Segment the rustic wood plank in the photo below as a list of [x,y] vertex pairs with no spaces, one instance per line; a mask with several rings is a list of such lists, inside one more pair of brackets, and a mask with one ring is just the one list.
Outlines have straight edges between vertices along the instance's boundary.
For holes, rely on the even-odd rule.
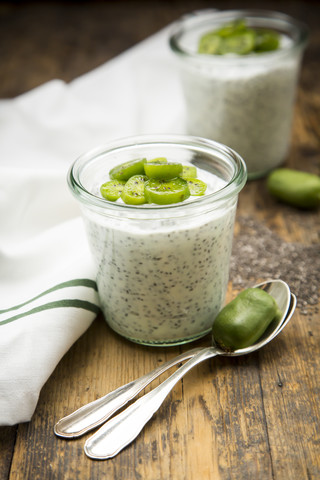
[[[320,330],[318,321],[314,315],[306,319],[297,311],[292,322],[274,343],[273,348],[261,352],[270,368],[261,369],[264,403],[266,411],[266,418],[274,469],[274,478],[279,479],[283,478],[284,473],[290,478],[316,478],[320,470],[319,439],[318,421],[320,412],[319,410],[318,393],[319,386],[318,373],[319,368],[317,360],[314,356],[319,354],[319,346],[318,342]],[[283,462],[284,457],[289,460]]]
[[10,471],[12,458],[14,450],[17,430],[17,426],[5,426],[0,428],[0,478],[5,480],[5,479],[9,478]]

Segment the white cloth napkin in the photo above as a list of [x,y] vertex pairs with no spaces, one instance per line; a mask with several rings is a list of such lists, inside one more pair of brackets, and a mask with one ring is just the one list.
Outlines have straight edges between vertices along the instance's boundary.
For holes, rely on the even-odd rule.
[[104,65],[68,84],[56,79],[14,99],[0,101],[0,425],[10,425],[30,420],[36,407],[40,390],[63,355],[89,326],[99,310],[94,271],[78,207],[67,187],[66,178],[68,168],[75,158],[86,151],[116,138],[143,133],[181,133],[184,127],[181,121],[183,113],[183,100],[173,56],[168,47],[168,27]]

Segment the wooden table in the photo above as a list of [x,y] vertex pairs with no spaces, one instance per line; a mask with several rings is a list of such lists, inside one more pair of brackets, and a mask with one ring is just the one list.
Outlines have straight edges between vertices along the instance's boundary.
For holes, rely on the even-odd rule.
[[[285,271],[269,262],[264,268],[274,274],[282,274],[296,289],[300,304],[291,322],[274,342],[255,354],[232,359],[222,357],[200,364],[180,382],[134,443],[113,459],[106,461],[92,461],[83,454],[84,438],[66,442],[54,436],[53,427],[57,420],[82,405],[145,373],[188,347],[174,348],[146,348],[128,342],[113,333],[100,316],[63,358],[42,390],[36,411],[30,423],[0,428],[0,478],[4,480],[95,479],[228,480],[254,479],[265,480],[315,480],[320,478],[319,394],[320,334],[319,309],[319,211],[301,211],[279,203],[268,195],[264,180],[247,183],[240,196],[235,232],[235,256],[257,234],[265,242],[265,258],[275,258],[268,250],[270,245],[285,263]],[[251,7],[255,2],[189,1],[130,1],[37,3],[23,2],[18,5],[0,2],[0,43],[1,47],[0,96],[9,99],[53,78],[61,78],[68,81],[103,63],[176,19],[183,13],[202,7]],[[320,33],[319,29],[320,11],[317,1],[262,1],[258,6],[283,11],[309,23],[311,38],[304,58],[295,111],[292,146],[286,165],[320,174]],[[239,278],[237,264],[233,266],[228,295],[230,300],[242,281],[250,282],[261,269],[261,257],[246,270],[245,259],[242,255],[238,266],[242,275],[247,271],[247,277]],[[307,295],[306,279],[317,283],[313,297]],[[209,339],[203,339],[198,345],[206,344]]]

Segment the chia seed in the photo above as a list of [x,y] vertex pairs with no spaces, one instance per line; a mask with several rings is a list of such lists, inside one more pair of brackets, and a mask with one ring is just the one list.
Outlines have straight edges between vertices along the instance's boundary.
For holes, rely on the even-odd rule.
[[[100,224],[87,216],[86,225],[91,249],[97,264],[97,283],[103,312],[110,327],[121,335],[139,343],[150,344],[174,344],[192,340],[208,333],[211,329],[213,321],[224,303],[229,275],[229,263],[232,245],[234,218],[236,205],[234,203],[218,214],[215,212],[204,217],[197,215],[193,220],[174,223],[170,220],[169,225],[165,222],[156,229],[136,229],[130,233],[128,223],[114,225],[109,221],[105,224]],[[214,237],[214,241],[208,255],[208,244]]]
[[291,290],[297,297],[297,305],[300,309],[300,314],[307,315],[313,307],[319,303],[320,255],[320,247],[319,243],[308,245],[297,243],[290,243],[283,240],[269,229],[251,217],[241,216],[236,219],[240,225],[239,233],[234,239],[230,267],[230,278],[234,289],[239,290],[252,286],[260,281],[268,279],[281,279],[287,282]]

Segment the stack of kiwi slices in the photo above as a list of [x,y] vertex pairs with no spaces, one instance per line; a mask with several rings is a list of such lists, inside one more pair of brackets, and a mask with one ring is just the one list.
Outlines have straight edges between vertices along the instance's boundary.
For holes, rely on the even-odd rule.
[[196,167],[183,165],[180,163],[168,162],[166,158],[162,157],[148,161],[144,158],[138,159],[123,163],[113,168],[109,172],[110,180],[100,186],[100,191],[102,196],[107,200],[115,202],[120,199],[127,204],[135,205],[150,204],[167,205],[182,202],[191,196],[199,196],[204,195],[207,187],[206,183],[197,178],[197,171]]
[[219,55],[232,54],[245,55],[255,53],[261,53],[276,50],[280,47],[280,36],[277,32],[268,29],[248,27],[244,19],[239,19],[224,25],[218,29],[204,34],[200,39],[198,47],[198,53],[203,54]]

